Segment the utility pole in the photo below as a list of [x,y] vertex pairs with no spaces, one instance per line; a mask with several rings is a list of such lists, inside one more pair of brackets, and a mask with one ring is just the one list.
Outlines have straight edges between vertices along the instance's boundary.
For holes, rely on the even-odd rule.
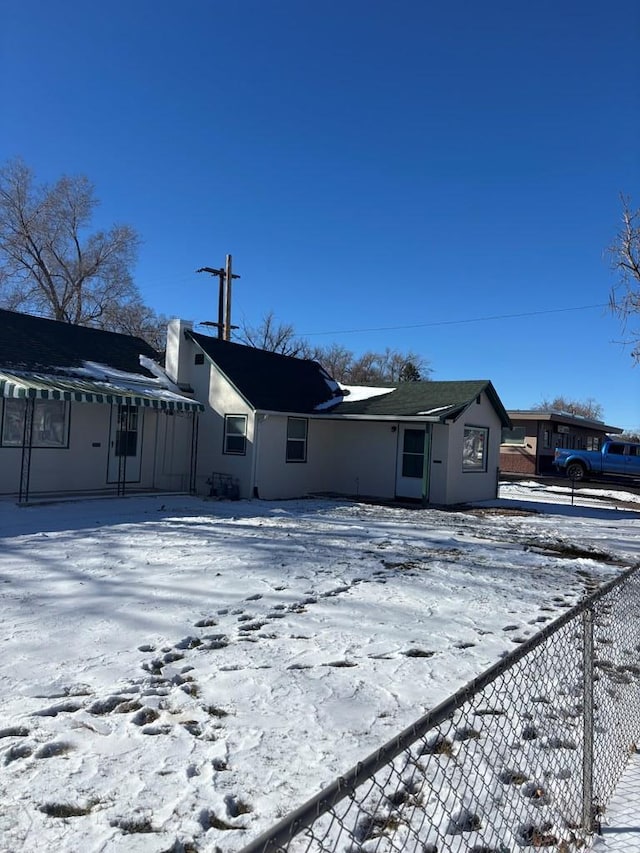
[[216,269],[208,267],[199,268],[196,272],[206,272],[219,278],[218,311],[218,322],[208,321],[202,324],[217,327],[219,340],[231,341],[231,330],[239,327],[231,325],[231,287],[233,279],[239,279],[240,276],[232,273],[232,256],[227,254],[225,268]]
[[239,276],[234,276],[232,273],[232,256],[228,254],[226,255],[225,278],[226,286],[225,303],[224,340],[230,341],[231,337],[231,308],[232,282],[233,278],[239,278]]

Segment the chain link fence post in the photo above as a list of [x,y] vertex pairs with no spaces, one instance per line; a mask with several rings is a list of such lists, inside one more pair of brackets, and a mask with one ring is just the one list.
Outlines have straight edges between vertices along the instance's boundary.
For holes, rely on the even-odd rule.
[[583,627],[583,751],[583,786],[582,821],[583,827],[588,833],[595,830],[593,790],[594,752],[594,650],[593,607],[589,606],[584,610],[582,619]]

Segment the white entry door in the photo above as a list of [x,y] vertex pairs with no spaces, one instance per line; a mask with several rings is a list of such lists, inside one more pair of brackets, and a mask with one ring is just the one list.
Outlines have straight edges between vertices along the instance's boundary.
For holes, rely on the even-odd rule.
[[414,499],[422,499],[426,492],[426,466],[428,458],[428,432],[424,426],[414,425],[401,425],[399,429],[398,452],[396,478],[396,496]]
[[141,446],[143,410],[136,406],[126,405],[112,405],[111,417],[109,456],[107,482],[111,483],[124,482],[139,482],[141,478]]

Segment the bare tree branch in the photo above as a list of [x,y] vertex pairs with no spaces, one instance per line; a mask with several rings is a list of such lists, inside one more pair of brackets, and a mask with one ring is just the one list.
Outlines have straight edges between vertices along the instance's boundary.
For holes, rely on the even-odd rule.
[[584,417],[594,420],[602,420],[603,416],[603,406],[591,397],[583,401],[576,400],[562,396],[558,396],[551,400],[545,399],[531,407],[536,411],[548,411],[563,412]]
[[98,204],[92,183],[84,176],[63,176],[51,186],[36,183],[32,172],[22,160],[12,160],[0,168],[0,298],[3,305],[12,309],[41,314],[68,323],[90,325],[114,331],[124,331],[157,340],[162,338],[161,319],[142,303],[131,274],[141,239],[129,225],[114,225],[109,229],[88,233],[93,214]]
[[609,303],[611,311],[621,319],[624,333],[627,337],[626,343],[633,345],[632,357],[640,363],[640,330],[628,328],[640,311],[640,209],[633,210],[630,198],[621,195],[622,209],[622,226],[608,252],[610,256],[612,269],[618,274],[618,280],[611,289]]
[[258,327],[252,327],[243,322],[238,338],[240,342],[250,346],[290,356],[313,359],[321,364],[331,377],[346,384],[382,385],[404,381],[427,380],[432,370],[425,359],[413,352],[404,353],[388,348],[382,353],[368,352],[356,357],[353,352],[338,344],[332,344],[326,347],[312,346],[306,340],[299,338],[291,324],[279,323],[271,310]]

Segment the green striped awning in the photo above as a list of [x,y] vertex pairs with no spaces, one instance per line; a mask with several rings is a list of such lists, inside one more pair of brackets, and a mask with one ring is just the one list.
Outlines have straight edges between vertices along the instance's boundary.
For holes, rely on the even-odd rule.
[[71,402],[105,404],[124,404],[163,410],[192,411],[204,411],[204,406],[199,402],[175,393],[159,386],[153,387],[154,380],[145,381],[144,377],[140,377],[140,382],[122,383],[64,376],[25,372],[8,373],[0,370],[0,397],[24,399],[62,400]]

